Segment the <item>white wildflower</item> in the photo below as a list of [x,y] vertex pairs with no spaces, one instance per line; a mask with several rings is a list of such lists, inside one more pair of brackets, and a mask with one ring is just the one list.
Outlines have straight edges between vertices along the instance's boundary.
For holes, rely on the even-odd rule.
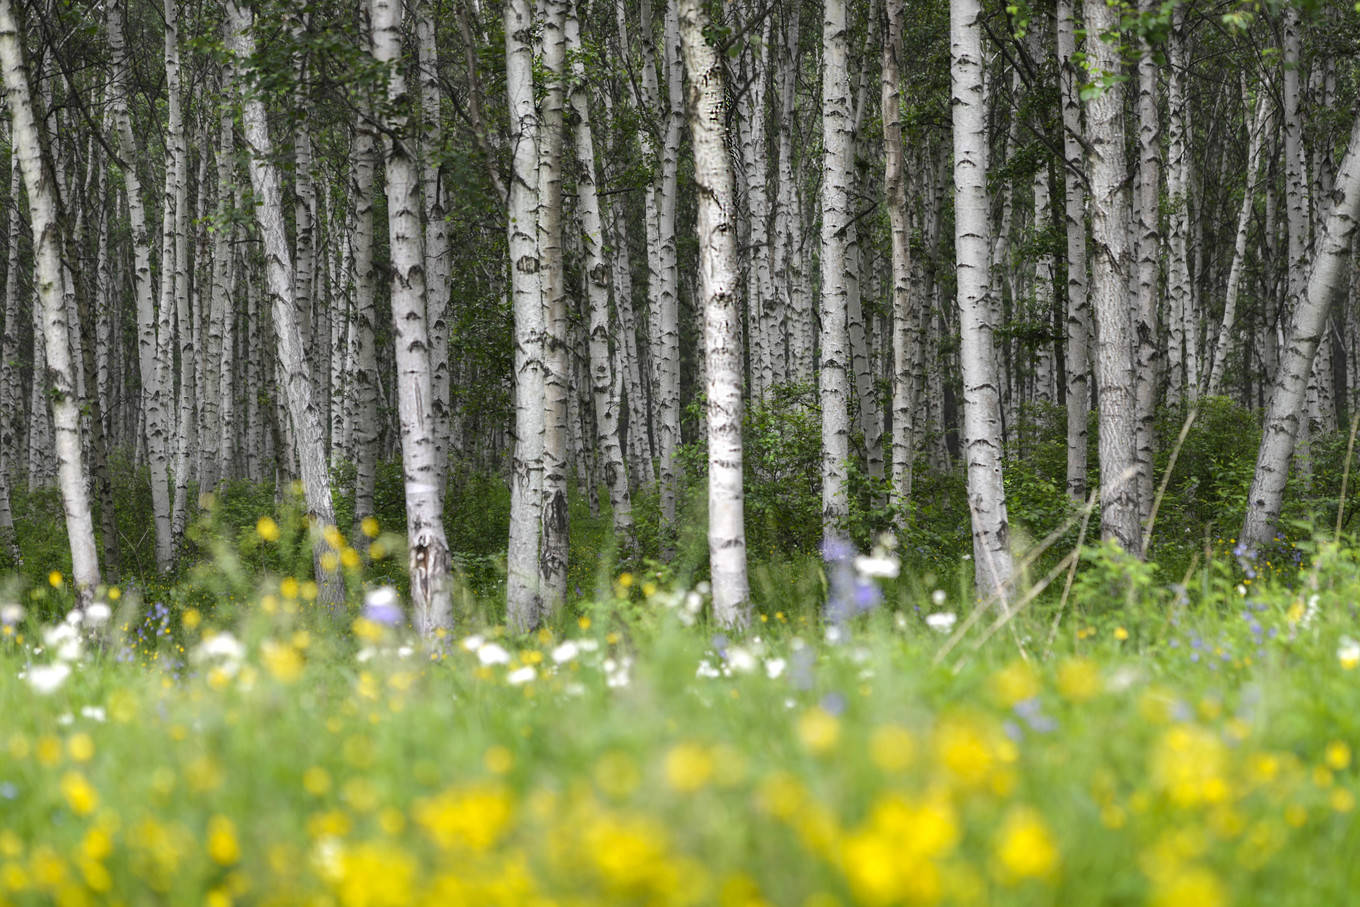
[[738,647],[734,647],[728,650],[727,662],[732,671],[742,674],[752,673],[757,667],[757,661],[754,655],[746,649]]
[[786,660],[782,658],[775,657],[766,660],[764,666],[767,677],[771,679],[776,679],[783,675],[787,665]]
[[935,589],[932,594],[932,603],[937,607],[943,606],[947,600],[947,593],[942,589]]
[[537,675],[534,667],[530,665],[526,665],[507,674],[506,681],[508,684],[516,686],[525,684],[534,680]]
[[15,603],[7,603],[0,607],[0,623],[7,626],[16,624],[24,618],[26,612],[22,605]]
[[85,610],[85,618],[87,623],[92,626],[101,626],[111,618],[112,614],[112,609],[107,603],[101,602],[94,602]]
[[55,664],[35,667],[28,670],[26,679],[30,686],[37,692],[44,695],[49,694],[60,688],[70,675],[71,669],[67,664],[59,663]]
[[102,722],[106,721],[106,712],[103,707],[95,706],[86,706],[81,709],[81,716],[94,722]]
[[946,633],[953,629],[957,620],[957,615],[952,612],[938,612],[928,615],[925,620],[928,626],[937,632]]
[[895,579],[899,574],[899,563],[896,558],[886,555],[856,556],[854,563],[855,568],[863,577]]
[[488,642],[480,646],[477,650],[477,656],[481,665],[488,666],[502,664],[508,664],[510,660],[510,654],[505,648],[494,642]]
[[365,595],[365,608],[381,608],[398,606],[398,597],[396,589],[390,585],[384,585],[368,591]]
[[562,664],[570,661],[577,657],[581,650],[580,646],[574,640],[567,640],[558,645],[551,650],[550,656],[555,664]]
[[696,677],[709,678],[716,678],[722,675],[718,670],[709,660],[705,659],[700,661],[698,668],[696,672]]
[[191,657],[196,662],[219,660],[230,663],[239,663],[245,656],[245,647],[228,632],[220,632],[205,640],[196,647]]
[[478,650],[485,644],[485,639],[480,635],[471,635],[460,641],[460,647],[466,651],[470,652],[474,652]]

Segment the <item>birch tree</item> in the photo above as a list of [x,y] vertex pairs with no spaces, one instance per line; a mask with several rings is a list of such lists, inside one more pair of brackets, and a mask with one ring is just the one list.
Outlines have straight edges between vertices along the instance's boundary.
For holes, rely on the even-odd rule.
[[539,557],[543,503],[544,368],[543,363],[544,318],[537,234],[537,211],[539,147],[532,46],[533,14],[531,0],[506,0],[504,12],[507,93],[513,154],[509,189],[507,225],[514,331],[515,421],[511,487],[511,510],[507,559],[507,608],[509,625],[522,631],[539,625],[541,608]]
[[26,185],[34,247],[34,280],[46,351],[46,372],[35,376],[35,383],[47,384],[55,435],[55,456],[72,561],[72,570],[78,608],[88,606],[101,579],[88,492],[88,479],[83,458],[79,400],[76,393],[76,366],[71,354],[67,312],[64,305],[61,255],[62,239],[52,175],[43,147],[43,136],[37,124],[20,31],[11,0],[0,0],[0,68],[11,125],[11,141]]
[[691,135],[694,147],[698,213],[700,293],[703,303],[707,367],[708,531],[714,618],[724,627],[743,627],[750,621],[744,518],[741,361],[739,272],[734,182],[727,151],[722,111],[725,100],[722,70],[716,54],[703,35],[708,23],[698,0],[678,0],[678,23],[688,76]]
[[821,198],[821,320],[819,386],[822,438],[822,511],[823,537],[828,541],[841,535],[848,512],[847,478],[850,449],[848,362],[850,353],[847,326],[848,298],[847,234],[851,218],[849,194],[853,156],[853,119],[848,68],[848,26],[845,0],[825,0],[823,24],[822,119],[824,153]]
[[1013,572],[1002,470],[1000,391],[994,345],[994,309],[989,300],[989,208],[987,194],[987,153],[986,108],[983,95],[982,8],[979,0],[950,0],[951,97],[954,157],[953,176],[955,207],[955,258],[961,339],[960,362],[963,385],[963,433],[969,506],[971,511],[975,581],[978,594],[1006,596]]
[[321,421],[312,399],[312,379],[304,357],[304,349],[293,292],[293,265],[283,221],[282,195],[263,100],[245,86],[255,52],[250,12],[233,0],[227,0],[227,18],[233,55],[252,185],[256,201],[256,219],[263,240],[266,286],[272,311],[280,382],[285,392],[289,424],[299,449],[298,462],[307,514],[312,523],[314,560],[320,602],[336,608],[343,600],[344,590],[338,568],[338,553],[327,540],[322,528],[334,526],[335,521]]
[[1281,510],[1288,469],[1302,419],[1307,417],[1303,405],[1313,361],[1333,301],[1346,287],[1351,265],[1350,252],[1360,212],[1360,117],[1356,118],[1333,188],[1333,203],[1317,241],[1304,294],[1300,296],[1290,319],[1287,344],[1282,348],[1276,379],[1265,416],[1263,432],[1240,540],[1250,550],[1258,550],[1269,542]]
[[892,505],[900,525],[904,520],[911,493],[914,446],[913,428],[915,377],[912,372],[914,339],[912,302],[912,267],[908,218],[904,147],[901,120],[900,58],[903,52],[903,21],[906,13],[905,0],[886,0],[887,27],[883,33],[881,75],[881,111],[884,139],[884,185],[889,218],[892,263],[892,406],[891,477],[893,493]]
[[412,140],[408,132],[410,100],[402,71],[401,0],[371,0],[372,55],[386,69],[387,95],[383,126],[389,235],[392,263],[391,301],[396,361],[396,382],[407,520],[407,540],[414,624],[419,632],[428,638],[452,625],[449,580],[451,560],[443,526],[438,431],[432,387],[429,329],[425,293],[425,261],[422,244],[420,175]]
[[1092,82],[1086,102],[1090,206],[1094,255],[1090,274],[1096,337],[1094,368],[1099,399],[1099,451],[1102,538],[1116,540],[1125,551],[1138,556],[1142,551],[1135,451],[1136,407],[1133,362],[1133,324],[1127,295],[1129,267],[1128,233],[1129,209],[1126,193],[1125,135],[1122,92],[1123,64],[1118,50],[1118,13],[1103,0],[1084,0],[1087,70]]

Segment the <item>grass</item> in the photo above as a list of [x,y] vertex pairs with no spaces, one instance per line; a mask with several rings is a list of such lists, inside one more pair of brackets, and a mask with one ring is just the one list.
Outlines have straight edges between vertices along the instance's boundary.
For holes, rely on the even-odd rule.
[[[361,597],[383,580],[384,563],[352,570],[353,606],[344,616],[321,612],[286,572],[299,544],[285,513],[277,542],[245,530],[212,543],[215,558],[176,585],[173,605],[117,598],[108,625],[54,633],[66,590],[41,586],[23,596],[28,615],[0,630],[0,903],[412,904],[1140,904],[1173,905],[1347,903],[1360,879],[1352,861],[1318,859],[1360,847],[1355,815],[1360,702],[1355,602],[1360,600],[1360,562],[1352,549],[1322,542],[1294,570],[1248,579],[1230,553],[1203,562],[1184,585],[1136,581],[1112,554],[1091,548],[1050,646],[1057,596],[1043,597],[985,645],[974,629],[936,664],[946,638],[923,621],[930,612],[967,611],[959,593],[910,576],[876,581],[883,600],[830,635],[818,617],[826,590],[849,566],[773,561],[753,570],[761,621],[747,637],[727,639],[704,625],[702,589],[641,575],[610,577],[554,628],[520,639],[493,625],[425,650],[394,628],[364,616]],[[62,685],[43,695],[33,688],[66,635],[83,642]]]

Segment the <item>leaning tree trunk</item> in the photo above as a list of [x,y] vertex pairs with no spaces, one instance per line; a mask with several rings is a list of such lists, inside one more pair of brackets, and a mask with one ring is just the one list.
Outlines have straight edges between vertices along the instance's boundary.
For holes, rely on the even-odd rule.
[[52,174],[44,155],[40,130],[37,126],[20,35],[10,0],[0,0],[0,65],[12,127],[11,138],[28,193],[35,262],[34,284],[42,316],[42,331],[46,345],[47,369],[44,376],[35,375],[35,382],[48,383],[55,434],[55,452],[73,567],[73,579],[79,608],[89,603],[101,579],[80,434],[80,410],[65,309],[63,305],[62,246]]
[[1305,293],[1298,298],[1291,320],[1287,343],[1281,353],[1276,380],[1264,421],[1264,429],[1240,541],[1250,549],[1256,550],[1270,541],[1281,508],[1289,461],[1293,452],[1301,419],[1307,418],[1303,405],[1314,356],[1325,328],[1332,301],[1344,289],[1349,276],[1351,243],[1360,213],[1360,116],[1353,126],[1348,148],[1338,170],[1332,193],[1334,204],[1315,247]]
[[1133,326],[1128,297],[1128,200],[1126,194],[1125,139],[1122,82],[1123,65],[1116,40],[1117,13],[1102,0],[1084,0],[1088,69],[1109,78],[1109,83],[1088,96],[1086,103],[1092,226],[1094,249],[1091,282],[1096,331],[1095,368],[1099,401],[1099,463],[1101,475],[1101,521],[1103,538],[1116,540],[1127,553],[1140,555],[1142,550],[1135,447],[1136,407],[1133,365]]
[[824,7],[823,36],[822,123],[824,152],[822,185],[821,276],[821,327],[819,389],[822,408],[822,511],[823,537],[828,541],[843,535],[848,514],[848,472],[850,430],[848,407],[848,359],[850,354],[847,325],[848,299],[847,233],[851,218],[849,195],[853,162],[853,121],[848,70],[848,26],[845,0],[827,0]]
[[335,519],[323,432],[313,400],[312,376],[307,366],[293,294],[293,266],[283,219],[283,202],[263,101],[246,87],[246,63],[255,55],[250,12],[233,0],[227,0],[228,24],[236,65],[235,80],[241,96],[244,135],[248,149],[249,168],[256,201],[256,217],[263,239],[266,283],[274,317],[280,383],[285,392],[307,512],[312,522],[315,575],[320,586],[319,601],[336,608],[344,601],[344,588],[338,568],[338,553],[326,539],[323,529],[334,526]]
[[628,475],[619,432],[619,398],[614,395],[615,384],[609,353],[609,299],[610,267],[605,258],[603,222],[597,193],[594,143],[586,88],[585,69],[581,54],[580,27],[574,10],[569,10],[565,25],[567,51],[572,61],[572,90],[569,99],[574,116],[574,133],[577,161],[577,211],[584,254],[584,273],[589,310],[589,367],[598,449],[603,460],[605,482],[609,490],[614,530],[618,542],[626,553],[632,552],[632,522]]
[[505,11],[506,80],[513,151],[507,222],[514,334],[515,410],[515,440],[512,464],[511,507],[507,561],[507,622],[518,631],[530,630],[539,624],[541,607],[539,572],[543,481],[544,387],[543,342],[544,325],[537,233],[538,157],[538,131],[533,74],[532,32],[534,23],[531,0],[507,0]]
[[703,301],[707,364],[708,534],[715,620],[725,627],[744,627],[750,619],[744,522],[742,423],[742,355],[739,326],[740,304],[734,181],[727,153],[723,113],[725,98],[720,62],[703,34],[707,22],[698,0],[679,0],[679,28],[687,68],[698,209],[700,291]]
[[395,377],[405,489],[410,580],[414,623],[419,634],[428,638],[451,626],[450,577],[451,559],[443,528],[438,433],[432,394],[429,330],[425,291],[425,266],[421,241],[421,182],[406,111],[411,106],[401,65],[401,0],[373,0],[371,7],[372,47],[374,59],[388,70],[386,115],[383,127],[392,272],[391,297],[396,365]]
[[951,0],[950,11],[951,81],[954,156],[955,240],[958,302],[961,334],[960,357],[964,398],[964,451],[971,518],[976,589],[979,594],[1004,596],[1011,582],[1013,569],[1009,543],[1009,529],[1002,473],[1002,449],[999,380],[993,338],[996,327],[989,298],[989,207],[987,193],[987,123],[983,94],[982,11],[980,0]]

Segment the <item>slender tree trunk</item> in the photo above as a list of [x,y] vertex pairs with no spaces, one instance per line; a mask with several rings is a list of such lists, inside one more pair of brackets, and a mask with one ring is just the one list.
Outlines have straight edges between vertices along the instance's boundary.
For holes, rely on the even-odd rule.
[[[1153,461],[1156,446],[1155,427],[1156,392],[1161,368],[1157,316],[1159,302],[1161,169],[1160,132],[1157,96],[1158,70],[1151,43],[1144,38],[1139,44],[1137,112],[1139,127],[1139,163],[1136,220],[1138,257],[1134,319],[1135,343],[1135,461],[1140,524],[1145,523],[1151,512],[1153,489]],[[1157,0],[1139,0],[1140,11],[1151,18],[1157,11]]]
[[1072,500],[1080,502],[1086,498],[1087,446],[1087,425],[1090,406],[1090,367],[1088,354],[1091,322],[1087,268],[1087,239],[1081,118],[1077,74],[1075,67],[1075,37],[1074,14],[1071,0],[1057,0],[1056,35],[1059,60],[1064,149],[1065,223],[1067,259],[1065,346],[1067,455],[1066,490]]
[[511,512],[507,558],[507,623],[520,632],[538,626],[541,608],[539,558],[543,504],[544,367],[543,360],[544,317],[537,232],[537,213],[539,142],[533,71],[532,32],[534,25],[531,0],[505,0],[506,79],[513,153],[507,224],[514,326],[515,432],[511,488]]
[[824,152],[821,195],[822,217],[821,244],[821,322],[819,390],[822,408],[822,508],[823,538],[828,542],[843,535],[848,514],[847,482],[850,447],[848,368],[850,355],[847,327],[848,288],[847,235],[851,217],[849,194],[853,159],[853,127],[848,66],[848,28],[846,0],[828,0],[824,5],[823,34],[822,120]]
[[543,619],[558,612],[565,605],[569,529],[567,504],[569,399],[572,389],[562,231],[562,166],[564,127],[565,25],[566,0],[542,0],[541,54],[545,80],[540,133],[540,155],[538,228],[543,300],[546,319],[544,339],[545,389],[543,400],[546,411],[544,441],[543,532],[540,568]]
[[139,363],[142,391],[142,408],[150,476],[158,569],[165,573],[172,569],[175,557],[175,540],[172,524],[172,503],[169,488],[168,448],[164,369],[159,365],[157,326],[150,260],[151,243],[141,185],[136,166],[141,154],[136,145],[126,99],[131,89],[123,32],[125,11],[122,0],[118,0],[110,6],[108,22],[110,51],[114,69],[113,76],[117,88],[113,91],[113,117],[125,166],[123,174],[126,185],[134,260],[133,271],[137,304]]
[[267,288],[273,310],[280,382],[286,395],[289,420],[298,449],[298,462],[307,512],[312,521],[314,562],[320,602],[336,608],[343,601],[344,589],[338,569],[338,553],[325,538],[324,528],[333,527],[335,521],[322,427],[312,397],[312,378],[306,362],[293,292],[293,266],[283,222],[283,203],[263,101],[246,89],[246,63],[255,53],[249,11],[228,0],[228,21],[237,70],[235,77],[242,99],[242,118],[256,205],[256,216],[263,239]]
[[950,0],[951,88],[954,154],[955,244],[958,303],[961,335],[960,362],[964,392],[964,438],[969,504],[971,512],[976,589],[979,595],[1005,595],[1013,575],[1003,477],[999,378],[994,349],[995,313],[989,289],[986,108],[983,96],[982,9],[979,0]]
[[695,156],[695,178],[698,197],[699,268],[705,320],[707,367],[709,545],[715,620],[724,627],[744,627],[750,620],[745,538],[742,457],[742,360],[739,333],[740,305],[734,183],[726,146],[722,112],[725,99],[721,66],[703,34],[707,22],[698,0],[679,0],[679,26],[689,78],[690,124]]
[[[188,219],[187,138],[180,74],[178,8],[177,0],[166,0],[165,62],[168,118],[166,137],[168,147],[163,210],[160,321],[162,329],[174,324],[158,345],[164,357],[162,364],[167,373],[172,369],[174,356],[170,349],[172,337],[178,341],[179,379],[172,515],[172,533],[177,545],[182,538],[187,519],[191,453],[194,447],[194,346],[189,306],[187,223]],[[167,379],[164,386],[169,387],[172,382]]]
[[652,314],[658,318],[657,336],[659,341],[657,364],[658,383],[658,445],[663,537],[662,554],[672,554],[677,524],[676,517],[678,482],[676,457],[681,440],[680,423],[680,377],[679,284],[676,230],[680,141],[684,118],[678,24],[674,0],[668,0],[665,18],[663,47],[667,82],[667,110],[661,156],[658,223],[659,264],[661,283],[656,299],[659,304]]
[[1121,90],[1123,65],[1114,35],[1118,27],[1117,13],[1102,0],[1084,0],[1087,65],[1091,72],[1110,81],[1086,100],[1092,227],[1094,246],[1091,281],[1096,332],[1095,369],[1099,399],[1099,460],[1101,476],[1101,520],[1103,538],[1116,540],[1128,554],[1140,555],[1142,551],[1135,445],[1136,405],[1133,367],[1133,325],[1127,293],[1130,259],[1128,247],[1129,206],[1124,186],[1126,180],[1123,99]]
[[42,136],[36,122],[19,29],[10,0],[0,0],[0,65],[11,122],[11,139],[27,188],[34,246],[34,281],[41,309],[48,368],[43,375],[35,374],[35,381],[48,387],[55,431],[55,453],[69,541],[78,608],[88,605],[101,579],[83,458],[80,425],[80,402],[76,395],[75,366],[71,356],[67,319],[62,297],[61,231],[51,173],[42,145]]
[[1187,383],[1186,347],[1190,339],[1186,332],[1186,314],[1189,309],[1190,280],[1188,248],[1188,203],[1187,199],[1190,156],[1185,85],[1184,7],[1178,5],[1173,14],[1172,28],[1167,38],[1169,62],[1168,83],[1168,153],[1167,162],[1168,244],[1167,283],[1168,305],[1168,376],[1166,397],[1168,404],[1177,405],[1186,391],[1193,396],[1193,382]]
[[609,292],[610,268],[605,259],[605,236],[596,187],[595,155],[578,20],[574,10],[568,10],[565,26],[566,48],[572,62],[570,103],[573,111],[575,150],[577,161],[577,210],[584,256],[584,271],[589,311],[589,367],[598,449],[603,460],[605,483],[609,490],[615,536],[626,553],[632,550],[632,520],[627,469],[620,440],[618,399],[613,392],[615,384],[609,354]]
[[1281,509],[1289,462],[1302,419],[1307,417],[1302,405],[1313,361],[1333,300],[1345,289],[1351,265],[1350,250],[1360,211],[1360,116],[1353,125],[1346,154],[1339,167],[1332,194],[1334,203],[1318,239],[1304,293],[1299,297],[1291,317],[1287,342],[1282,350],[1276,380],[1264,421],[1264,429],[1240,540],[1250,549],[1256,550],[1270,542]]
[[881,115],[883,127],[885,168],[884,183],[890,226],[892,266],[892,386],[893,390],[891,455],[892,507],[898,527],[904,528],[911,495],[914,442],[915,377],[912,372],[915,311],[912,298],[912,267],[908,218],[904,149],[901,119],[900,59],[903,52],[903,30],[906,7],[905,0],[886,0],[887,27],[883,35],[881,73]]
[[1268,97],[1263,90],[1257,101],[1255,114],[1250,128],[1248,160],[1245,185],[1236,228],[1234,254],[1227,282],[1222,323],[1218,332],[1205,383],[1205,394],[1211,397],[1219,393],[1233,332],[1236,327],[1236,309],[1245,262],[1248,235],[1254,203],[1254,184],[1260,162],[1263,139],[1268,123]]
[[383,132],[386,163],[386,190],[392,266],[391,298],[396,364],[396,386],[405,490],[411,595],[415,628],[427,638],[453,625],[450,591],[451,560],[443,526],[437,421],[434,411],[425,279],[425,261],[421,245],[420,175],[406,112],[412,105],[402,73],[401,29],[403,12],[399,0],[371,0],[372,51],[376,61],[387,68],[387,106]]
[[373,204],[375,169],[373,132],[361,113],[356,126],[352,155],[353,182],[351,192],[355,209],[355,222],[353,234],[355,286],[355,366],[353,374],[355,487],[355,538],[366,548],[368,537],[358,530],[364,519],[373,515],[380,428],[378,412],[379,400],[375,338],[377,278],[374,265],[374,225]]

